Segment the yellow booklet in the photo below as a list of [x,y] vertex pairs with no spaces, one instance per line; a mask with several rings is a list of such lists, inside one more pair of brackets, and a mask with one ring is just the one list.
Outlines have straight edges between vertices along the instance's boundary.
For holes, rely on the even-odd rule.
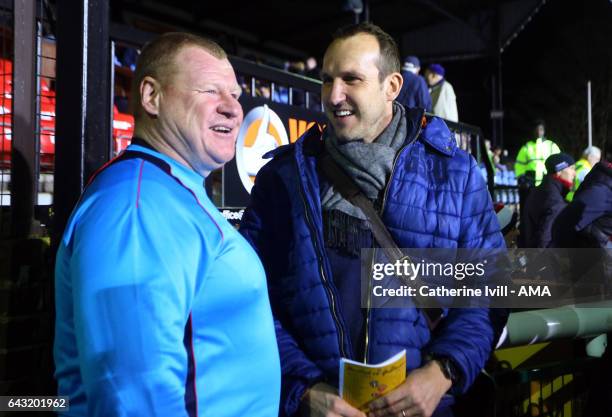
[[375,365],[358,362],[345,358],[341,358],[340,363],[340,396],[351,405],[363,411],[367,409],[368,403],[373,400],[388,393],[404,382],[406,378],[406,351],[403,350],[385,361]]

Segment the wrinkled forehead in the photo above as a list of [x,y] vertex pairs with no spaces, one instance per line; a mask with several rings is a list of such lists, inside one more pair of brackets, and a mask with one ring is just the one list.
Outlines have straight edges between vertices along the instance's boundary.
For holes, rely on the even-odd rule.
[[173,69],[175,80],[189,83],[200,82],[207,80],[217,82],[222,82],[226,84],[237,85],[236,76],[232,66],[227,58],[217,58],[204,48],[196,46],[186,46],[174,56]]

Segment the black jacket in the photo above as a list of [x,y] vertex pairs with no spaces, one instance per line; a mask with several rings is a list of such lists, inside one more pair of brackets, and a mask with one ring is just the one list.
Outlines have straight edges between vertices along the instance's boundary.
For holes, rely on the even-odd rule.
[[553,243],[555,247],[605,247],[610,244],[610,237],[612,233],[612,165],[607,162],[600,162],[594,166],[578,189],[572,202],[558,216],[553,228]]
[[612,243],[612,166],[605,161],[596,165],[586,177],[576,193],[572,202],[559,215],[553,226],[553,243],[556,247],[569,248],[567,254],[570,260],[572,280],[591,284],[573,289],[580,298],[577,302],[606,299],[612,296]]
[[566,206],[565,196],[569,190],[551,176],[547,174],[541,184],[530,193],[526,201],[520,226],[522,246],[528,248],[543,248],[547,247],[551,244],[553,223],[558,215]]

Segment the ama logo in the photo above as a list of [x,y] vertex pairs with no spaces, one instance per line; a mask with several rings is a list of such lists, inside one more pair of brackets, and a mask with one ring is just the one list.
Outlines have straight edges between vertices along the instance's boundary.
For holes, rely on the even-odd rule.
[[245,117],[239,132],[236,144],[236,163],[239,176],[244,187],[250,193],[253,186],[256,173],[270,160],[261,158],[265,153],[275,149],[280,146],[289,144],[289,141],[286,130],[281,120],[277,114],[266,105],[253,108]]

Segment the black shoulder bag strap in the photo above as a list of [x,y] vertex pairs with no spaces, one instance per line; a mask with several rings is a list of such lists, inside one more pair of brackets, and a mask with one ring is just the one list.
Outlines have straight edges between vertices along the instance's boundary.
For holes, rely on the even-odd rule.
[[[402,261],[406,260],[412,262],[409,256],[405,255],[397,245],[371,201],[365,196],[357,185],[337,163],[336,163],[328,152],[323,152],[318,158],[318,165],[322,173],[331,183],[334,187],[347,201],[360,208],[369,221],[371,230],[375,239],[381,248],[385,253],[390,262]],[[421,308],[427,319],[430,329],[433,330],[442,317],[443,313],[442,308]],[[420,299],[422,297],[418,296],[413,299],[417,308],[423,304]]]

